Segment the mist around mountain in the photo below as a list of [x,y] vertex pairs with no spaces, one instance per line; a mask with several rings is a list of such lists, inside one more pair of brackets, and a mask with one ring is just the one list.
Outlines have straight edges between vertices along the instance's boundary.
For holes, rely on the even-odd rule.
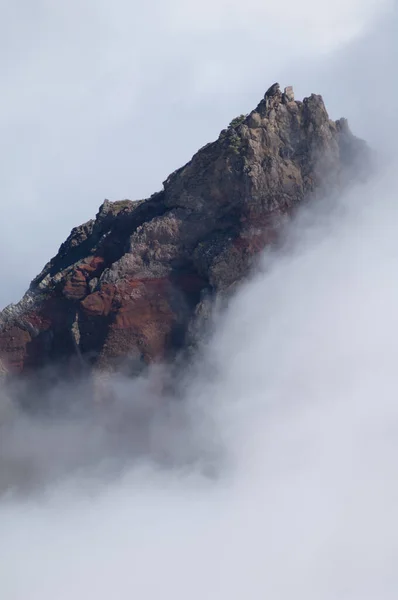
[[[81,409],[91,392],[86,381],[57,383],[52,392],[56,406],[70,406],[66,414],[55,410],[42,416],[20,410],[3,395],[1,407],[7,417],[0,436],[0,565],[0,594],[3,599],[129,598],[134,594],[149,600],[162,596],[220,599],[267,596],[277,599],[392,599],[396,597],[396,468],[398,413],[397,404],[397,299],[398,227],[395,140],[396,118],[393,106],[396,58],[392,22],[376,26],[368,36],[343,52],[339,64],[348,64],[353,81],[369,81],[366,94],[352,84],[350,97],[360,123],[363,107],[370,106],[379,124],[372,118],[360,132],[378,154],[377,170],[341,193],[303,207],[287,227],[281,245],[267,249],[250,277],[212,317],[209,336],[176,382],[169,364],[157,364],[134,379],[119,373],[108,379],[109,408],[92,413]],[[330,103],[336,102],[343,82],[345,95],[348,87],[343,67],[330,70]],[[43,401],[40,394],[30,397],[32,403]],[[327,91],[317,86],[329,106]],[[159,395],[158,380],[167,381]]]

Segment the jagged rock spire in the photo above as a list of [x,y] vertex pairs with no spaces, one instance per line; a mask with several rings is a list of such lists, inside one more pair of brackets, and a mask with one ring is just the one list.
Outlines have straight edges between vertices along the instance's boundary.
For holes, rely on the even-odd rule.
[[120,364],[131,361],[136,366],[164,359],[185,345],[193,320],[208,314],[209,298],[228,292],[246,275],[258,252],[275,240],[284,220],[305,199],[327,186],[342,185],[356,174],[351,168],[358,156],[367,158],[368,152],[364,143],[354,137],[342,121],[336,123],[330,120],[321,97],[313,94],[302,102],[295,102],[292,87],[286,87],[282,95],[279,83],[273,83],[256,109],[212,143],[206,145],[186,164],[167,178],[162,191],[141,202],[120,201],[116,203],[105,202],[94,220],[74,229],[58,253],[32,283],[29,292],[18,305],[0,314],[0,362],[11,373],[36,371],[50,363],[81,364],[81,357],[89,368],[105,370],[119,368]]
[[271,97],[277,94],[280,90],[280,84],[278,83],[274,83],[266,92],[264,96],[265,99],[269,97]]

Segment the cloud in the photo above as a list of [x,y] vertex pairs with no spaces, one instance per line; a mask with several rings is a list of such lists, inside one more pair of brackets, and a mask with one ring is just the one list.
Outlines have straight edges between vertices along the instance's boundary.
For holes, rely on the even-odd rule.
[[[94,471],[95,478],[75,476],[47,487],[38,497],[3,497],[0,507],[1,522],[0,559],[3,569],[1,588],[3,599],[88,597],[107,598],[111,593],[123,599],[135,594],[149,600],[164,592],[176,598],[238,599],[263,595],[284,600],[293,597],[313,600],[396,598],[396,463],[398,419],[396,361],[398,346],[398,286],[395,276],[398,252],[395,172],[387,169],[380,178],[354,189],[331,206],[329,200],[300,215],[292,228],[289,247],[265,255],[261,271],[240,291],[221,320],[198,365],[184,378],[184,406],[192,420],[191,433],[200,439],[202,452],[212,444],[223,452],[212,457],[216,468],[211,478],[195,462],[191,469],[177,464],[165,468],[145,460],[133,463],[112,480]],[[61,445],[73,447],[81,434],[78,428],[58,430],[49,425],[41,429],[35,444],[47,458],[43,466],[57,460]],[[175,450],[184,457],[190,436]],[[123,402],[134,402],[134,387],[130,389]],[[163,444],[152,436],[152,448]]]

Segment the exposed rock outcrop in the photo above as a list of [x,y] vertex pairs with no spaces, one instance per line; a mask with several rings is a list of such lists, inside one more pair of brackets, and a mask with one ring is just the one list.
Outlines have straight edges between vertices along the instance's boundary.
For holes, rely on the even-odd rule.
[[80,363],[104,370],[114,370],[125,364],[130,372],[138,372],[144,364],[165,359],[185,344],[187,332],[197,331],[192,318],[208,318],[213,295],[227,291],[246,274],[258,252],[275,239],[284,221],[304,200],[347,185],[356,175],[358,166],[369,160],[367,146],[351,134],[345,120],[334,122],[330,120],[321,97],[313,94],[302,102],[295,100],[291,86],[282,93],[278,84],[274,84],[257,107],[249,114],[233,120],[216,141],[205,146],[184,166],[170,175],[164,183],[164,189],[146,200],[109,202],[105,200],[94,219],[74,229],[57,254],[34,280],[25,296],[18,304],[7,307],[0,315],[0,364],[12,374],[27,373],[45,366],[61,362],[66,371],[76,369]]

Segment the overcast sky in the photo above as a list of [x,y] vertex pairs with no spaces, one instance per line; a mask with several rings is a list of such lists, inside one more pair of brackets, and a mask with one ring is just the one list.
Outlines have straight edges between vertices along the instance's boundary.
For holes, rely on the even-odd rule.
[[[311,0],[276,2],[269,0],[204,0],[200,2],[147,0],[69,0],[63,3],[52,0],[3,0],[0,24],[0,73],[1,81],[0,112],[1,134],[0,176],[3,230],[0,238],[1,266],[0,306],[17,300],[73,227],[94,216],[103,199],[143,198],[158,190],[169,173],[186,162],[199,147],[215,138],[234,115],[251,110],[274,80],[284,85],[293,84],[299,98],[312,92],[322,93],[333,117],[347,116],[359,134],[369,133],[377,138],[377,131],[369,125],[372,108],[369,92],[369,64],[379,80],[375,56],[386,62],[394,36],[379,36],[380,27],[391,27],[392,0]],[[377,42],[369,49],[369,29],[387,14],[389,18],[378,27]],[[347,68],[347,45],[352,44],[351,63]],[[338,57],[344,48],[344,61]],[[367,42],[360,46],[364,34]]]

